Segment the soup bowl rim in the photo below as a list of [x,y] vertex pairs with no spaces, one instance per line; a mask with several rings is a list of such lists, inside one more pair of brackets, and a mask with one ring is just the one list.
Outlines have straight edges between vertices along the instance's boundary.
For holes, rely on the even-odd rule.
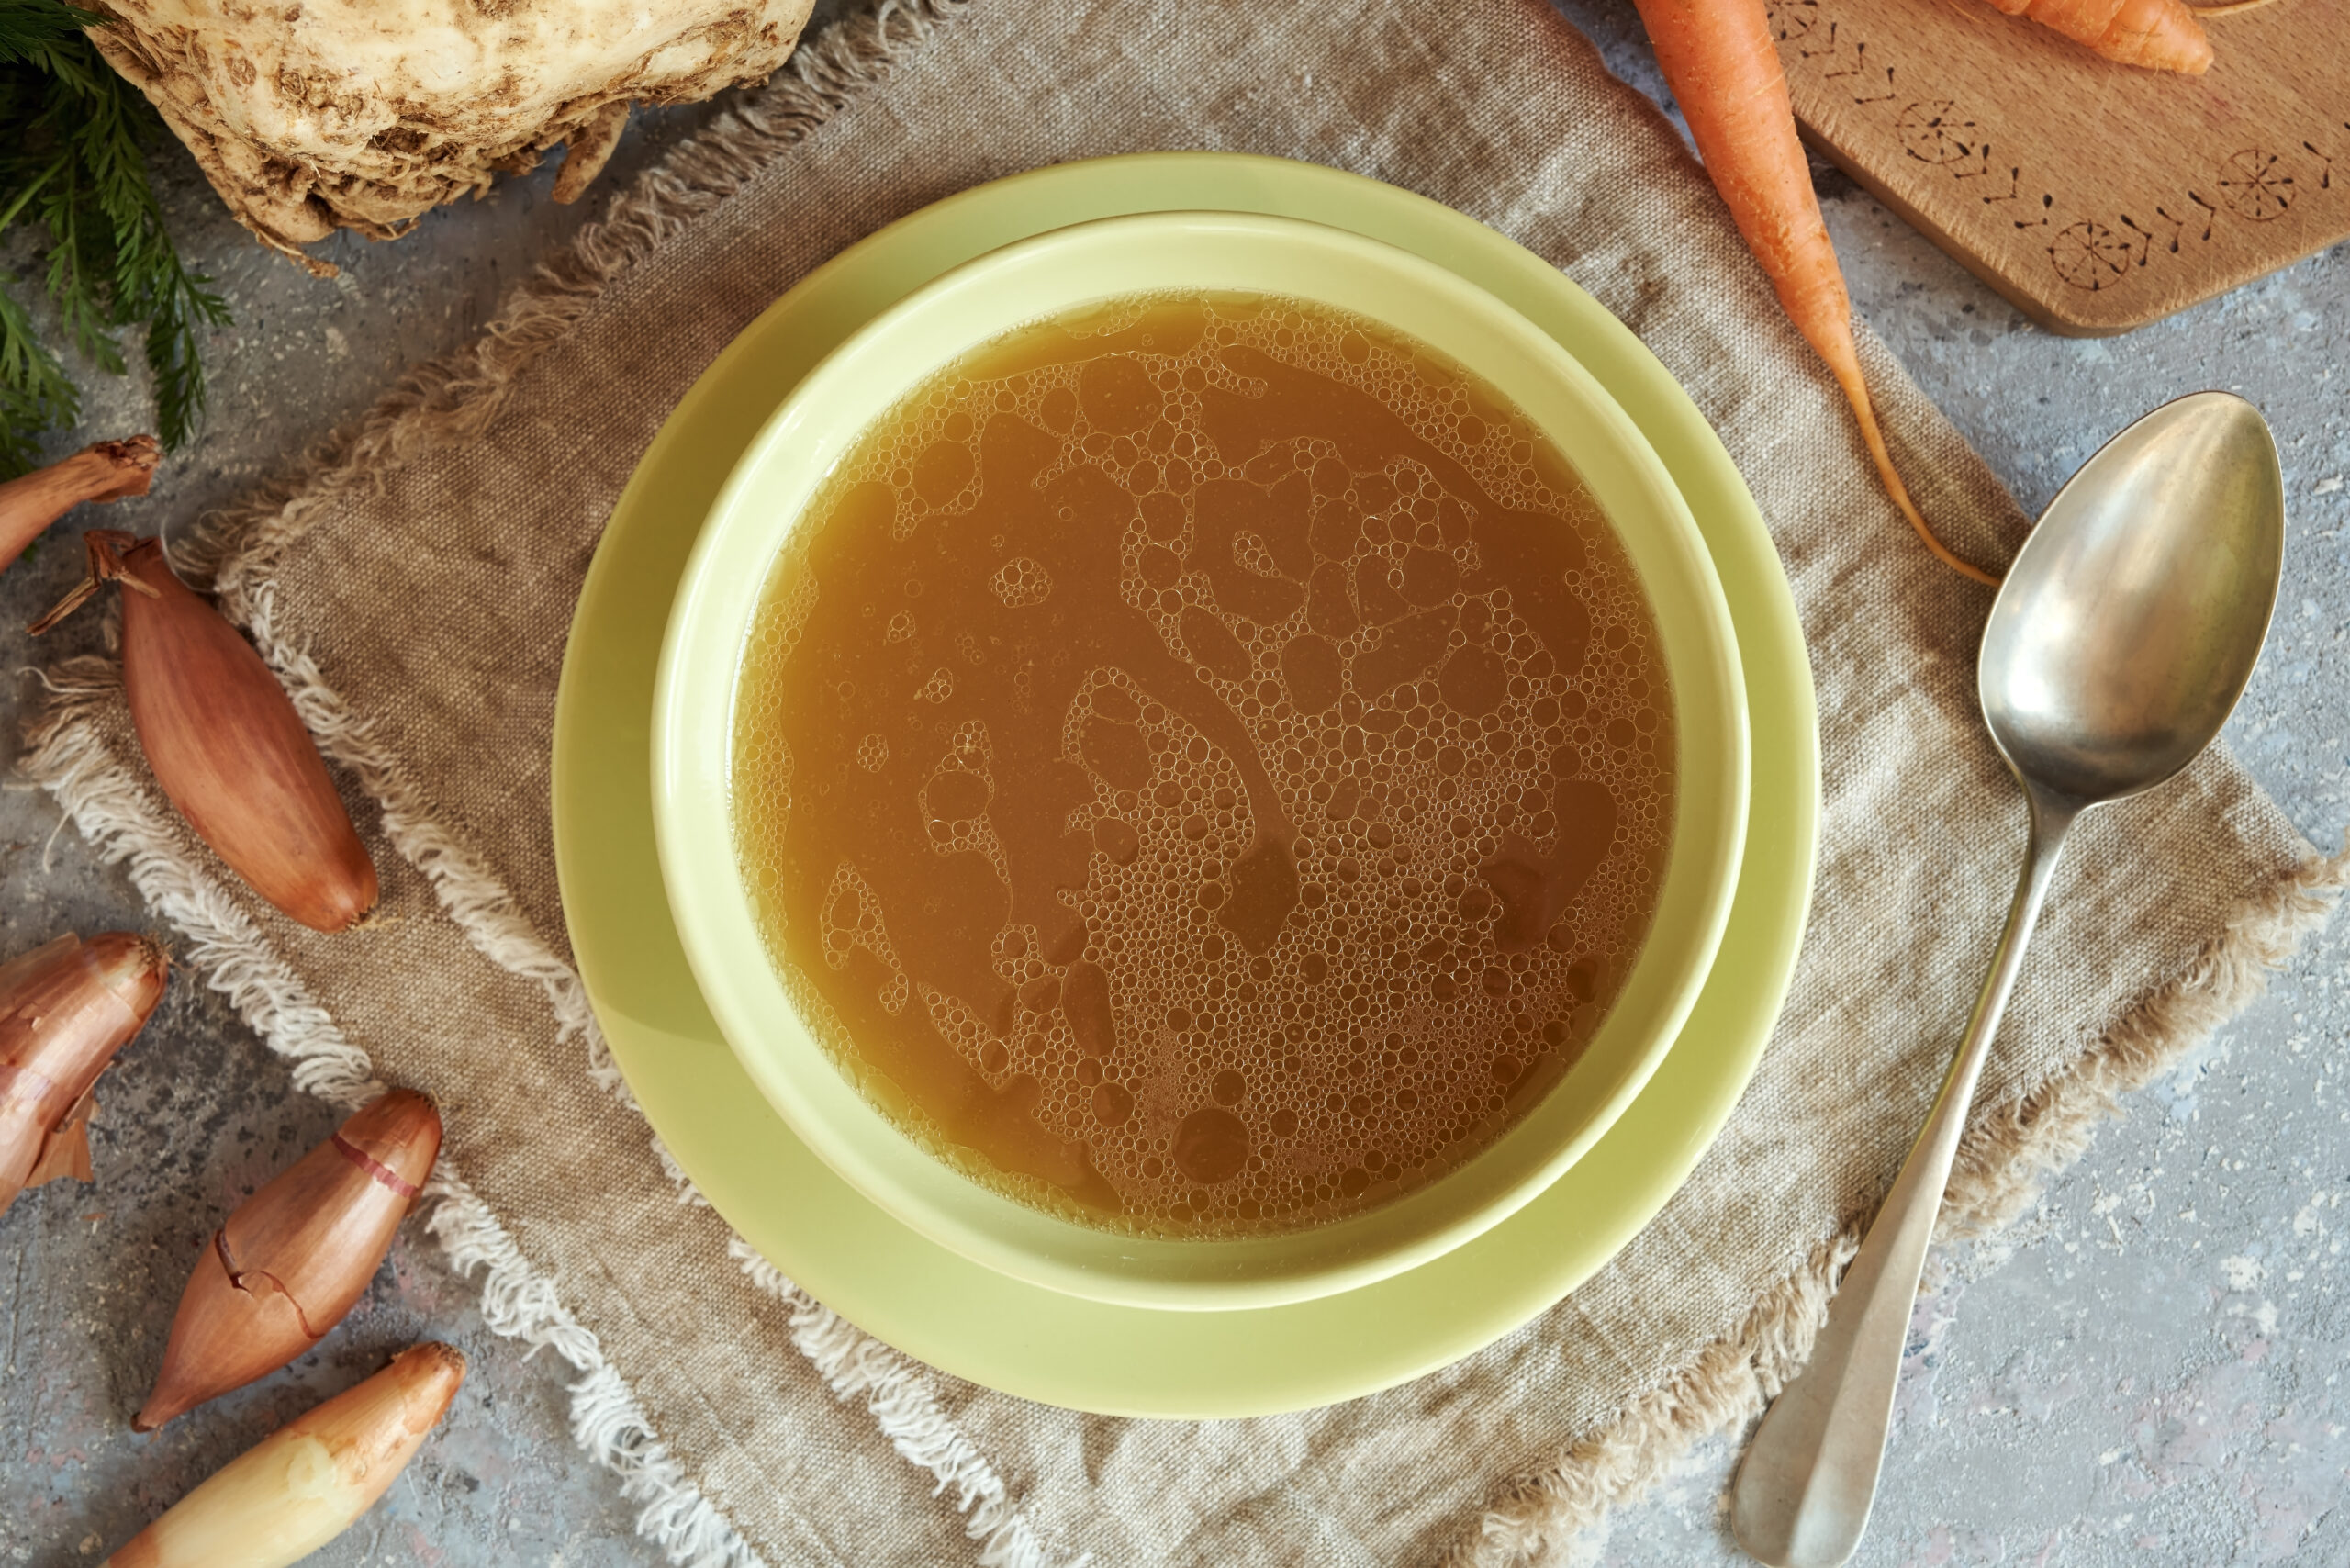
[[[778,409],[735,465],[696,542],[674,600],[656,676],[652,756],[655,834],[665,888],[689,964],[724,1037],[761,1092],[811,1149],[886,1213],[967,1258],[1034,1283],[1098,1301],[1179,1310],[1256,1308],[1320,1296],[1386,1277],[1461,1244],[1516,1211],[1595,1142],[1645,1083],[1695,1003],[1728,917],[1746,833],[1747,744],[1744,689],[1726,600],[1687,505],[1639,431],[1566,350],[1497,299],[1440,267],[1380,241],[1297,219],[1237,213],[1178,212],[1105,218],[1033,237],[962,263],[882,312],[819,364]],[[1237,1238],[1155,1238],[1075,1221],[1019,1202],[944,1161],[884,1112],[804,1023],[769,958],[731,828],[735,700],[745,644],[772,565],[836,465],[872,421],[939,369],[1017,326],[1137,294],[1207,290],[1286,295],[1355,312],[1414,338],[1501,391],[1560,446],[1607,515],[1648,592],[1673,689],[1677,778],[1674,834],[1651,930],[1614,1002],[1572,1070],[1487,1147],[1438,1178],[1365,1212],[1309,1228]]]

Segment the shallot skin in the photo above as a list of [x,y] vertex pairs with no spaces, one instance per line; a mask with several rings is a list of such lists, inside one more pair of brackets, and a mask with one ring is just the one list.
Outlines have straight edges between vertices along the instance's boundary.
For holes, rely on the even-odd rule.
[[140,435],[122,440],[100,442],[50,465],[0,484],[0,570],[14,563],[28,546],[63,513],[83,503],[102,503],[147,494],[161,459],[161,447],[152,435]]
[[229,1215],[200,1255],[179,1304],[154,1389],[133,1422],[135,1430],[150,1432],[189,1408],[272,1372],[310,1349],[342,1319],[364,1291],[437,1158],[443,1129],[433,1102],[421,1093],[400,1088],[368,1103],[329,1138],[256,1192]]
[[179,581],[152,538],[131,543],[120,554],[125,576],[149,591],[122,594],[122,655],[125,687],[134,724],[158,783],[196,833],[263,899],[300,924],[327,934],[346,930],[368,913],[379,900],[378,876],[307,729],[284,689],[250,644],[210,606]]
[[287,1568],[338,1537],[370,1508],[405,1468],[448,1409],[467,1371],[464,1354],[445,1344],[426,1341],[405,1350],[383,1371],[280,1428],[205,1481],[106,1560],[111,1568]]
[[[69,933],[0,967],[0,1212],[5,1212],[23,1187],[73,1165],[87,1170],[82,1126],[74,1118],[95,1081],[118,1050],[139,1033],[164,990],[170,963],[159,945],[136,934],[112,931],[85,941]],[[60,1162],[60,1142],[71,1139],[80,1159]]]

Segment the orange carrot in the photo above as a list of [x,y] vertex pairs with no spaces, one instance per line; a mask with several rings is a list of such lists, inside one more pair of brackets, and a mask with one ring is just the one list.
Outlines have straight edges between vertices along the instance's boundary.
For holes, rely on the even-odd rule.
[[2212,62],[2213,50],[2193,9],[2180,0],[1988,0],[2000,12],[2029,18],[2123,64],[2201,75]]
[[1930,552],[1949,566],[1979,582],[1995,585],[1998,579],[1956,556],[1937,539],[1905,489],[1876,421],[1852,335],[1849,296],[1810,182],[1807,162],[1797,137],[1789,96],[1762,0],[1635,0],[1662,69],[1687,120],[1708,174],[1792,321],[1827,364],[1847,398],[1886,489]]

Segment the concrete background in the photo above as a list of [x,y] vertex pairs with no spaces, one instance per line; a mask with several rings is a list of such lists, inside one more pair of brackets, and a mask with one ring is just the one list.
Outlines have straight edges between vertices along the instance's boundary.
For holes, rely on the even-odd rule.
[[[1868,1565],[2350,1563],[2350,1299],[2343,1290],[2350,1185],[2349,924],[2312,940],[2262,1002],[2121,1114],[2017,1228],[1956,1257],[1950,1284],[1921,1302],[1875,1526],[1856,1562]],[[101,1184],[59,1183],[22,1196],[0,1222],[0,1564],[91,1562],[239,1450],[420,1336],[460,1344],[475,1368],[448,1423],[374,1514],[313,1562],[608,1568],[656,1562],[611,1479],[578,1454],[566,1429],[568,1368],[490,1336],[434,1245],[410,1226],[358,1310],[296,1368],[185,1417],[152,1440],[130,1433],[189,1265],[223,1213],[334,1125],[215,996],[181,982],[108,1080],[93,1146]],[[1857,305],[2023,500],[2036,510],[2107,435],[2162,399],[2207,386],[2241,390],[2276,424],[2291,501],[2285,590],[2263,665],[2227,738],[2307,836],[2337,847],[2350,823],[2350,443],[2335,376],[2350,350],[2350,256],[2340,248],[2126,339],[2071,342],[2043,333],[1838,174],[1818,181]],[[616,189],[707,118],[706,107],[640,118],[596,194],[573,209],[548,201],[551,171],[504,182],[487,201],[442,211],[392,247],[341,237],[324,250],[342,276],[316,282],[249,243],[175,149],[158,160],[174,235],[229,297],[237,321],[207,345],[214,411],[203,438],[171,461],[156,498],[77,514],[0,581],[0,625],[22,625],[78,577],[81,528],[174,529],[241,493],[382,393],[405,365],[464,343],[537,258],[552,253]],[[0,793],[0,954],[58,934],[152,924],[120,870],[100,865],[42,794],[14,779]],[[1737,1441],[1706,1443],[1656,1493],[1578,1545],[1574,1559],[1639,1568],[1740,1562],[1720,1510]],[[1558,0],[1626,78],[1663,97],[1629,6],[1611,0]],[[148,425],[144,386],[84,374],[87,424],[53,450]],[[10,669],[95,644],[98,617],[87,614],[38,652],[20,644]],[[30,680],[0,685],[0,734],[13,737]],[[0,270],[28,271],[21,235],[0,246]]]

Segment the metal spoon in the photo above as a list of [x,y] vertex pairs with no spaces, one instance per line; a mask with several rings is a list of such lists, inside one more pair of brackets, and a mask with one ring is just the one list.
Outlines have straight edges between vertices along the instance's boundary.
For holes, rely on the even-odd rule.
[[1747,1552],[1776,1568],[1836,1568],[1858,1545],[1873,1503],[1907,1331],[1928,1247],[1971,1099],[2069,828],[2085,809],[2148,790],[2177,774],[2214,738],[2241,695],[2259,654],[2279,586],[2284,518],[2279,464],[2267,425],[2247,401],[2209,391],[2177,399],[2140,419],[2095,454],[2058,493],[2017,557],[1990,612],[1977,665],[1980,702],[1992,738],[2025,790],[2031,808],[2030,854],[1988,975],[1934,1108],[1839,1289],[1807,1365],[1771,1406],[1747,1451],[1733,1488],[1732,1529]]

